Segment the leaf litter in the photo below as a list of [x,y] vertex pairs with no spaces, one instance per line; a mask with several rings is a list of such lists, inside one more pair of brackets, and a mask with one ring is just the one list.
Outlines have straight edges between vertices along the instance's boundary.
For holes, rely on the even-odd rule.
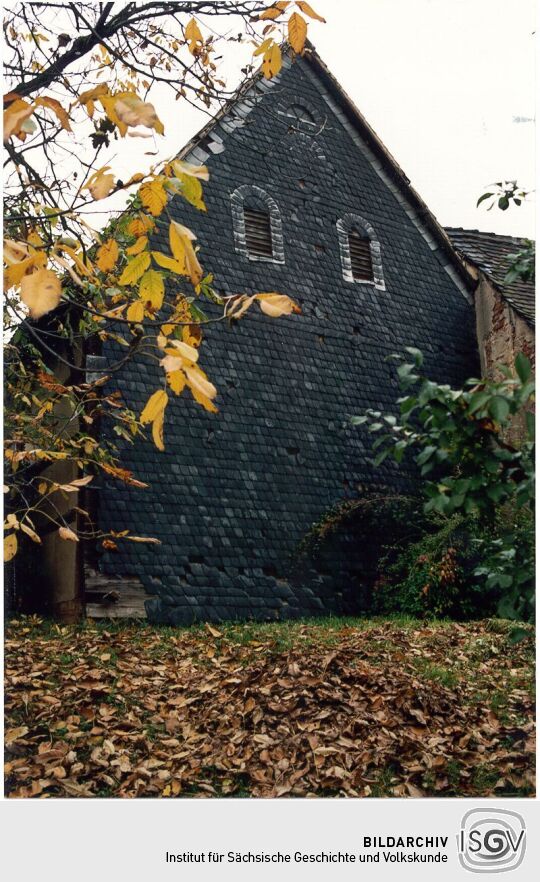
[[87,623],[82,626],[58,626],[31,616],[12,621],[6,628],[5,661],[6,695],[6,795],[19,798],[88,797],[315,797],[534,796],[534,638],[511,645],[505,622],[438,623],[335,619],[301,623],[226,625],[174,629],[130,623]]

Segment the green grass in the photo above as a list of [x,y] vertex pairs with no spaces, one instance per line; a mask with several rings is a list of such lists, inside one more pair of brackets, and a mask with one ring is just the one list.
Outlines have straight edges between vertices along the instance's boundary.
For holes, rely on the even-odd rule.
[[425,659],[416,659],[413,663],[420,677],[427,680],[437,682],[450,689],[454,689],[458,684],[460,679],[458,674],[455,670],[437,665],[431,663]]

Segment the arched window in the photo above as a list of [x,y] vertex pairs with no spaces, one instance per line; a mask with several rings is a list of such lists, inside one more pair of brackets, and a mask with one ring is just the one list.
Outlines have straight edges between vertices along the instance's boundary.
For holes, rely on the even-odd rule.
[[374,281],[371,254],[370,241],[365,231],[354,228],[348,232],[348,240],[351,269],[354,281]]
[[231,195],[231,202],[233,225],[233,230],[236,250],[252,260],[270,261],[280,263],[284,263],[284,249],[281,216],[276,202],[260,187],[253,185],[245,185],[238,188]]
[[244,211],[245,237],[247,250],[250,257],[262,257],[273,258],[273,253],[271,227],[269,211],[245,206]]
[[287,109],[286,115],[298,122],[314,125],[315,123],[315,119],[308,109],[304,105],[298,104],[292,104]]
[[385,290],[380,244],[376,238],[374,229],[365,219],[356,214],[348,213],[337,221],[337,228],[343,277],[345,281],[372,284],[380,290]]

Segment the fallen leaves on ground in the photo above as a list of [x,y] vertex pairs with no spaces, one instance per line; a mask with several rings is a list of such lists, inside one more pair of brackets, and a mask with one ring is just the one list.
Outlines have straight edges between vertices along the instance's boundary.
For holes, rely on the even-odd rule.
[[175,629],[135,624],[89,623],[81,627],[53,625],[31,616],[9,623],[6,634],[6,792],[13,797],[204,797],[525,796],[534,795],[533,639],[510,645],[507,623],[406,623],[336,619],[305,624],[227,625]]

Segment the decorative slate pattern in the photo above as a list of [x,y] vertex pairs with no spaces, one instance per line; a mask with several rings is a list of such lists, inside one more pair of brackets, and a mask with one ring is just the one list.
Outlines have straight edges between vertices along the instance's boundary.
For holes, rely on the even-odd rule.
[[523,248],[527,240],[520,238],[475,230],[467,230],[460,228],[446,228],[447,233],[456,249],[463,257],[485,273],[500,288],[504,298],[525,318],[533,325],[535,320],[535,287],[534,282],[522,282],[518,281],[505,285],[504,278],[509,268],[510,263],[509,258]]
[[[283,263],[285,258],[281,216],[277,202],[260,187],[253,185],[241,185],[230,195],[233,229],[236,250],[249,259]],[[270,218],[272,247],[273,257],[268,257],[251,254],[248,249],[246,241],[246,235],[244,209],[246,205],[266,209]]]
[[[219,388],[219,414],[211,416],[186,395],[172,397],[166,413],[164,454],[148,441],[125,451],[125,463],[151,487],[145,490],[106,484],[100,493],[101,523],[160,537],[162,546],[132,545],[102,558],[101,571],[140,578],[152,597],[146,605],[151,620],[179,624],[205,620],[290,617],[332,612],[349,613],[362,608],[363,597],[352,595],[348,575],[354,555],[295,580],[289,577],[291,557],[305,533],[336,501],[357,495],[359,487],[387,485],[391,492],[409,488],[414,474],[389,463],[376,470],[370,465],[370,442],[364,430],[350,426],[349,417],[368,407],[391,410],[398,394],[394,368],[385,358],[411,344],[424,350],[428,371],[437,379],[456,384],[477,371],[473,308],[448,270],[448,257],[421,228],[410,205],[388,184],[372,157],[333,110],[331,99],[305,59],[284,67],[277,84],[260,81],[203,137],[207,147],[194,147],[188,158],[207,162],[212,177],[204,192],[209,212],[202,214],[176,198],[169,206],[173,216],[197,232],[203,266],[224,293],[278,291],[291,295],[302,307],[303,315],[271,320],[255,309],[233,328],[209,325],[200,363]],[[278,205],[284,235],[284,263],[253,261],[236,248],[231,196],[241,187],[260,188]],[[385,291],[370,284],[344,282],[336,223],[348,213],[358,214],[375,229],[384,265]],[[304,102],[314,118],[324,122],[315,138],[320,154],[333,160],[325,178],[311,162],[298,167],[297,131],[279,108]],[[162,381],[156,362],[139,361],[116,379],[128,401],[138,410]],[[223,148],[215,155],[210,142]]]
[[[354,229],[364,230],[369,238],[374,281],[375,287],[381,290],[385,290],[382,260],[381,247],[374,230],[370,223],[358,215],[349,212],[337,221],[336,226],[338,235],[343,275],[344,280],[348,282],[357,283],[353,275],[351,261],[349,241],[349,233]],[[364,280],[361,284],[367,284]]]

